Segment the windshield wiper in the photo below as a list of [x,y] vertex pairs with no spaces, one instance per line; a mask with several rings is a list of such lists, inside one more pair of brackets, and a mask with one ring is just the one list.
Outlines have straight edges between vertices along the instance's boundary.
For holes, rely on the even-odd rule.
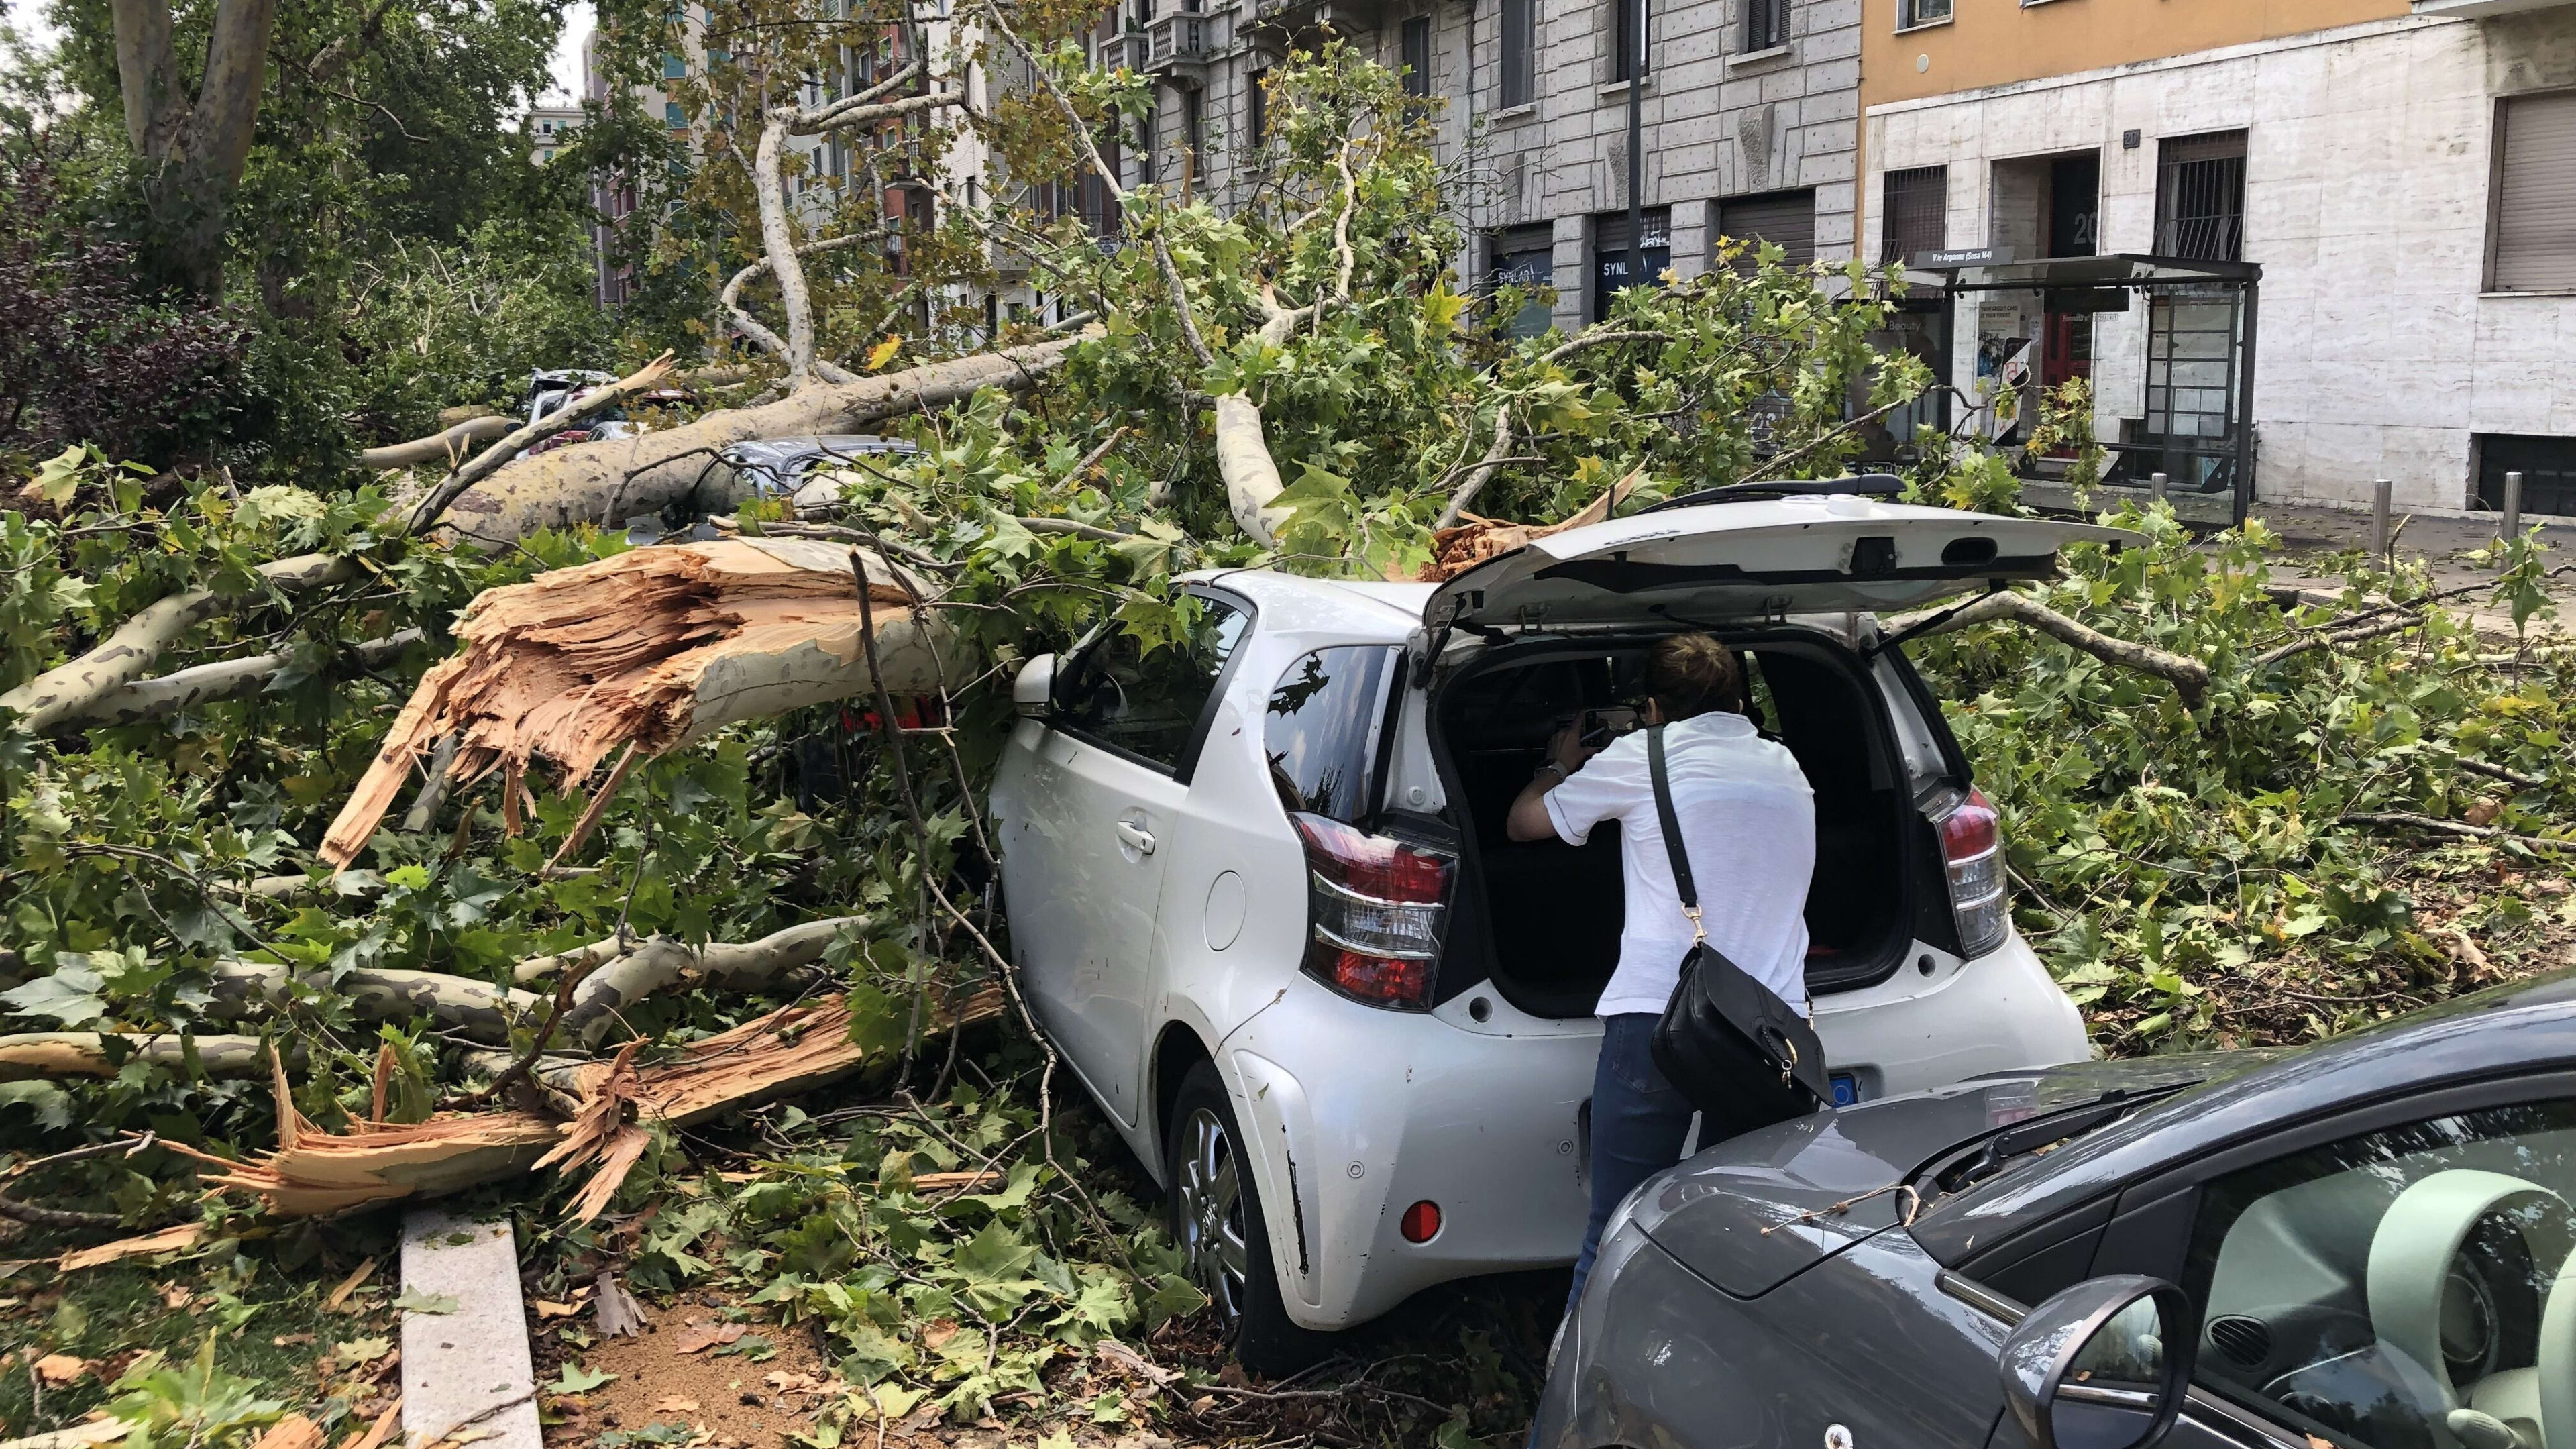
[[2184,1090],[2191,1082],[2135,1090],[2124,1088],[2111,1089],[2092,1101],[2002,1128],[1985,1138],[1981,1148],[1963,1162],[1953,1157],[1951,1165],[1935,1173],[1935,1185],[1942,1194],[1954,1193],[1998,1175],[2016,1159],[2046,1147],[2091,1132],[2148,1103]]

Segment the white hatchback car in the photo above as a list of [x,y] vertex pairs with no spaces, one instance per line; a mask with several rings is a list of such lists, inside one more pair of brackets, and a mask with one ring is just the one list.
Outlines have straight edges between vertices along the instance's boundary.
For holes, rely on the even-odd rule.
[[1586,846],[1508,841],[1504,816],[1557,728],[1581,709],[1635,702],[1645,651],[1663,633],[1704,628],[1742,652],[1755,720],[1795,753],[1815,791],[1819,856],[1808,896],[1809,982],[1838,1097],[1860,1099],[2089,1055],[2081,1017],[2011,926],[1995,821],[1927,689],[1868,611],[1909,607],[1996,581],[2052,575],[2063,543],[2135,541],[2106,527],[1887,504],[1839,494],[1663,507],[1553,535],[1438,585],[1338,582],[1254,569],[1192,576],[1201,607],[1191,640],[1147,654],[1114,629],[1024,666],[1015,690],[1020,719],[992,789],[1011,940],[1040,1023],[1102,1108],[1170,1192],[1172,1225],[1198,1279],[1235,1324],[1242,1360],[1271,1371],[1312,1359],[1325,1332],[1361,1323],[1444,1279],[1570,1263],[1586,1223],[1587,1110],[1600,1026],[1591,1009],[1615,962],[1623,909],[1617,831],[1596,831]]

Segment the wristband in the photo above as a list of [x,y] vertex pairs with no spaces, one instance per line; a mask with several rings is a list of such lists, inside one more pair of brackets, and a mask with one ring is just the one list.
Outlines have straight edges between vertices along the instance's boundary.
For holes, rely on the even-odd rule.
[[1538,772],[1553,771],[1561,783],[1570,777],[1569,772],[1561,765],[1551,760],[1543,762],[1534,773],[1533,779]]

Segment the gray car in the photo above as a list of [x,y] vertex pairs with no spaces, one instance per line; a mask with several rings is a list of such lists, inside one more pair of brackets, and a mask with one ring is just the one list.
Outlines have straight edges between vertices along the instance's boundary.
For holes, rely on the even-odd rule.
[[1582,1302],[1561,1333],[1533,1440],[1544,1449],[1734,1446],[2139,1449],[2157,1441],[2194,1449],[2576,1449],[2576,974],[2476,995],[2307,1048],[2101,1063],[2003,1075],[1818,1114],[1722,1143],[1643,1185],[1612,1219]]

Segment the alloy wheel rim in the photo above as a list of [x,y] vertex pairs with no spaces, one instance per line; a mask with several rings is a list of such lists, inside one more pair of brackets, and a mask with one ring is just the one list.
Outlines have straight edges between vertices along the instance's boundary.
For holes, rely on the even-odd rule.
[[1239,1320],[1243,1306],[1249,1257],[1238,1162],[1227,1127],[1211,1108],[1196,1109],[1184,1125],[1184,1151],[1174,1179],[1175,1230],[1191,1280],[1207,1294],[1228,1324]]

